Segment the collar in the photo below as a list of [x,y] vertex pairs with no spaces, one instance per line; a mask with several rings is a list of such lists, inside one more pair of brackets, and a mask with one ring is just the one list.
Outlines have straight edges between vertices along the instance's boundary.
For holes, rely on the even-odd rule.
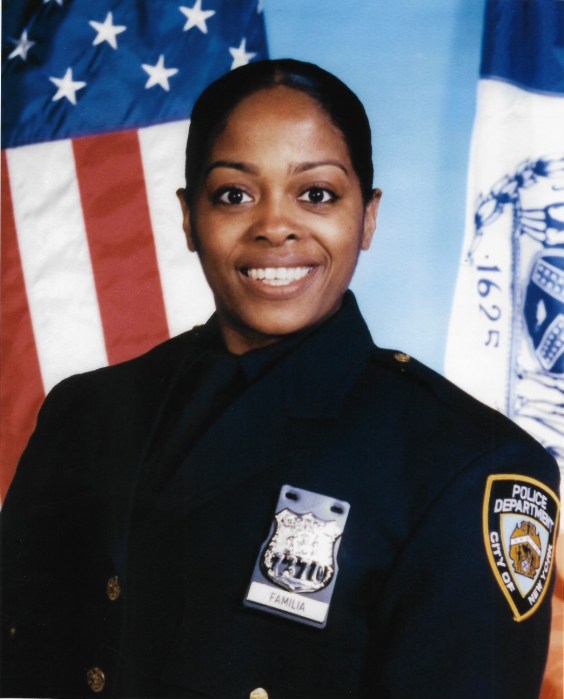
[[346,291],[341,309],[326,322],[310,334],[297,350],[291,353],[284,364],[287,403],[290,410],[294,415],[302,417],[337,416],[342,400],[362,372],[374,346],[368,327],[362,317],[355,298],[351,291]]
[[[282,454],[287,447],[288,434],[285,426],[288,419],[335,418],[339,415],[344,398],[363,372],[374,347],[368,330],[352,293],[347,292],[342,308],[325,323],[310,333],[280,361],[270,368],[260,380],[253,383],[214,423],[192,450],[187,461],[189,468],[181,465],[163,490],[162,496],[168,507],[178,511],[179,516],[184,516],[194,507],[268,468],[271,463],[273,454]],[[159,527],[159,517],[151,520],[146,532]]]
[[252,350],[238,357],[238,360],[246,379],[249,384],[260,378],[269,369],[299,346],[304,339],[311,331],[306,330],[289,335],[270,345],[263,348]]
[[[327,397],[328,390],[332,393],[330,385],[339,372],[335,364],[335,357],[342,352],[342,346],[344,338],[350,337],[350,353],[356,356],[356,350],[361,350],[360,354],[364,355],[364,349],[372,347],[372,340],[360,312],[352,291],[347,291],[343,297],[343,302],[339,310],[318,327],[293,333],[270,345],[236,356],[248,384],[252,384],[284,358],[288,357],[293,367],[292,371],[298,371],[298,382],[292,382],[293,373],[288,376],[290,383],[298,384],[293,387],[298,388],[310,383],[312,376],[317,376],[318,372],[312,373],[311,367],[320,364],[328,370],[319,375],[319,380],[312,388],[314,394],[320,396],[320,405]],[[203,351],[221,354],[229,353],[223,341],[216,312],[202,328]],[[312,342],[315,348],[303,362],[296,358],[298,348],[303,345],[308,347]],[[342,369],[349,364],[348,359],[343,356],[344,363],[340,365]],[[333,378],[326,382],[328,372]],[[303,402],[303,389],[299,401]],[[360,341],[362,347],[357,346],[356,340]],[[308,364],[313,359],[315,365]]]

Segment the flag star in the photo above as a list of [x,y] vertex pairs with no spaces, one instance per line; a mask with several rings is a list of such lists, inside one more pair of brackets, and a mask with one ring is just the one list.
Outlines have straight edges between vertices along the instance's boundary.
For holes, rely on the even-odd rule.
[[202,10],[202,0],[196,0],[195,5],[191,8],[180,6],[179,10],[187,17],[187,21],[182,31],[187,31],[196,26],[202,33],[207,34],[208,28],[207,30],[206,20],[214,15],[215,11],[210,10],[206,11]]
[[109,11],[103,23],[91,21],[89,23],[97,33],[92,45],[97,45],[105,41],[110,44],[111,48],[117,49],[117,35],[125,31],[127,27],[122,25],[113,25],[113,13]]
[[65,74],[62,78],[49,77],[49,80],[55,84],[58,89],[55,95],[53,96],[52,101],[56,101],[63,98],[67,98],[73,105],[76,105],[76,92],[86,86],[87,82],[77,81],[73,81],[72,68],[68,67]]
[[251,59],[256,55],[256,53],[248,52],[246,50],[246,38],[243,38],[239,47],[237,48],[229,48],[229,51],[233,57],[233,61],[231,66],[231,70],[244,65],[248,64]]
[[[63,0],[54,0],[58,5],[62,7],[63,5]],[[43,0],[43,4],[46,4],[51,2],[53,0]]]
[[9,54],[8,59],[14,58],[20,56],[25,62],[27,59],[27,54],[30,49],[36,42],[31,41],[28,39],[27,30],[24,30],[20,38],[16,41],[14,40],[16,44],[16,48]]
[[144,87],[148,89],[156,85],[160,85],[164,90],[169,91],[170,88],[168,78],[178,73],[178,69],[174,68],[166,68],[164,65],[164,55],[161,54],[156,65],[152,66],[147,64],[142,64],[142,68],[147,72],[150,77]]

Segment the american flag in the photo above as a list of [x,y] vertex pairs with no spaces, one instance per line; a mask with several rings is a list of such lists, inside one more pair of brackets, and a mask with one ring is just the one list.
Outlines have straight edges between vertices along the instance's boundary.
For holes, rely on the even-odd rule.
[[0,385],[1,472],[0,493],[5,494],[45,393],[57,382],[71,374],[126,360],[207,318],[213,302],[195,257],[186,251],[175,189],[183,185],[184,148],[192,105],[204,86],[230,69],[268,56],[261,1],[253,0],[11,0],[3,5],[2,224],[1,380]]

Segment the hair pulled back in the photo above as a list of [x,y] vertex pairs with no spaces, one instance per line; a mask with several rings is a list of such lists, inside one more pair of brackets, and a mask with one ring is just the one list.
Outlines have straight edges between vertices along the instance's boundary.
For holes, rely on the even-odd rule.
[[237,68],[221,77],[206,88],[194,105],[186,150],[186,176],[187,198],[189,202],[200,185],[206,163],[215,139],[226,125],[229,115],[243,99],[261,90],[278,86],[285,86],[306,93],[316,101],[342,133],[349,150],[351,161],[360,183],[363,200],[367,203],[372,195],[373,170],[370,126],[364,107],[354,92],[335,76],[314,64],[290,59],[259,61]]

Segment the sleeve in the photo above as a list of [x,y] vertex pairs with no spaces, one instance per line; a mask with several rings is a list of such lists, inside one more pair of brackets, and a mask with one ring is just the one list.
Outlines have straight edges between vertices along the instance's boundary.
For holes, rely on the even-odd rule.
[[365,672],[367,695],[400,699],[478,699],[532,699],[538,697],[546,659],[550,628],[554,546],[558,523],[558,470],[551,456],[535,443],[519,439],[473,462],[448,484],[425,512],[400,555],[374,608],[374,636],[386,641],[374,646]]
[[73,416],[77,414],[76,393],[77,377],[71,377],[58,384],[49,392],[40,409],[35,428],[21,457],[3,506],[1,515],[3,536],[9,536],[13,522],[21,523],[22,518],[36,510],[40,510],[48,499],[54,488],[52,467],[59,459],[65,444],[69,444],[74,425]]
[[[68,622],[59,614],[58,619],[52,610],[60,603],[57,609],[71,608],[67,600],[72,594],[72,568],[61,555],[62,543],[71,523],[65,520],[67,509],[64,505],[65,494],[61,487],[60,473],[76,465],[76,459],[71,458],[80,399],[75,391],[80,382],[75,379],[67,379],[52,390],[41,408],[36,427],[24,452],[2,509],[0,534],[2,560],[0,589],[1,593],[2,645],[1,696],[53,696],[53,680],[58,664],[55,629],[62,629]],[[55,579],[64,575],[68,581],[67,587],[54,584]]]

